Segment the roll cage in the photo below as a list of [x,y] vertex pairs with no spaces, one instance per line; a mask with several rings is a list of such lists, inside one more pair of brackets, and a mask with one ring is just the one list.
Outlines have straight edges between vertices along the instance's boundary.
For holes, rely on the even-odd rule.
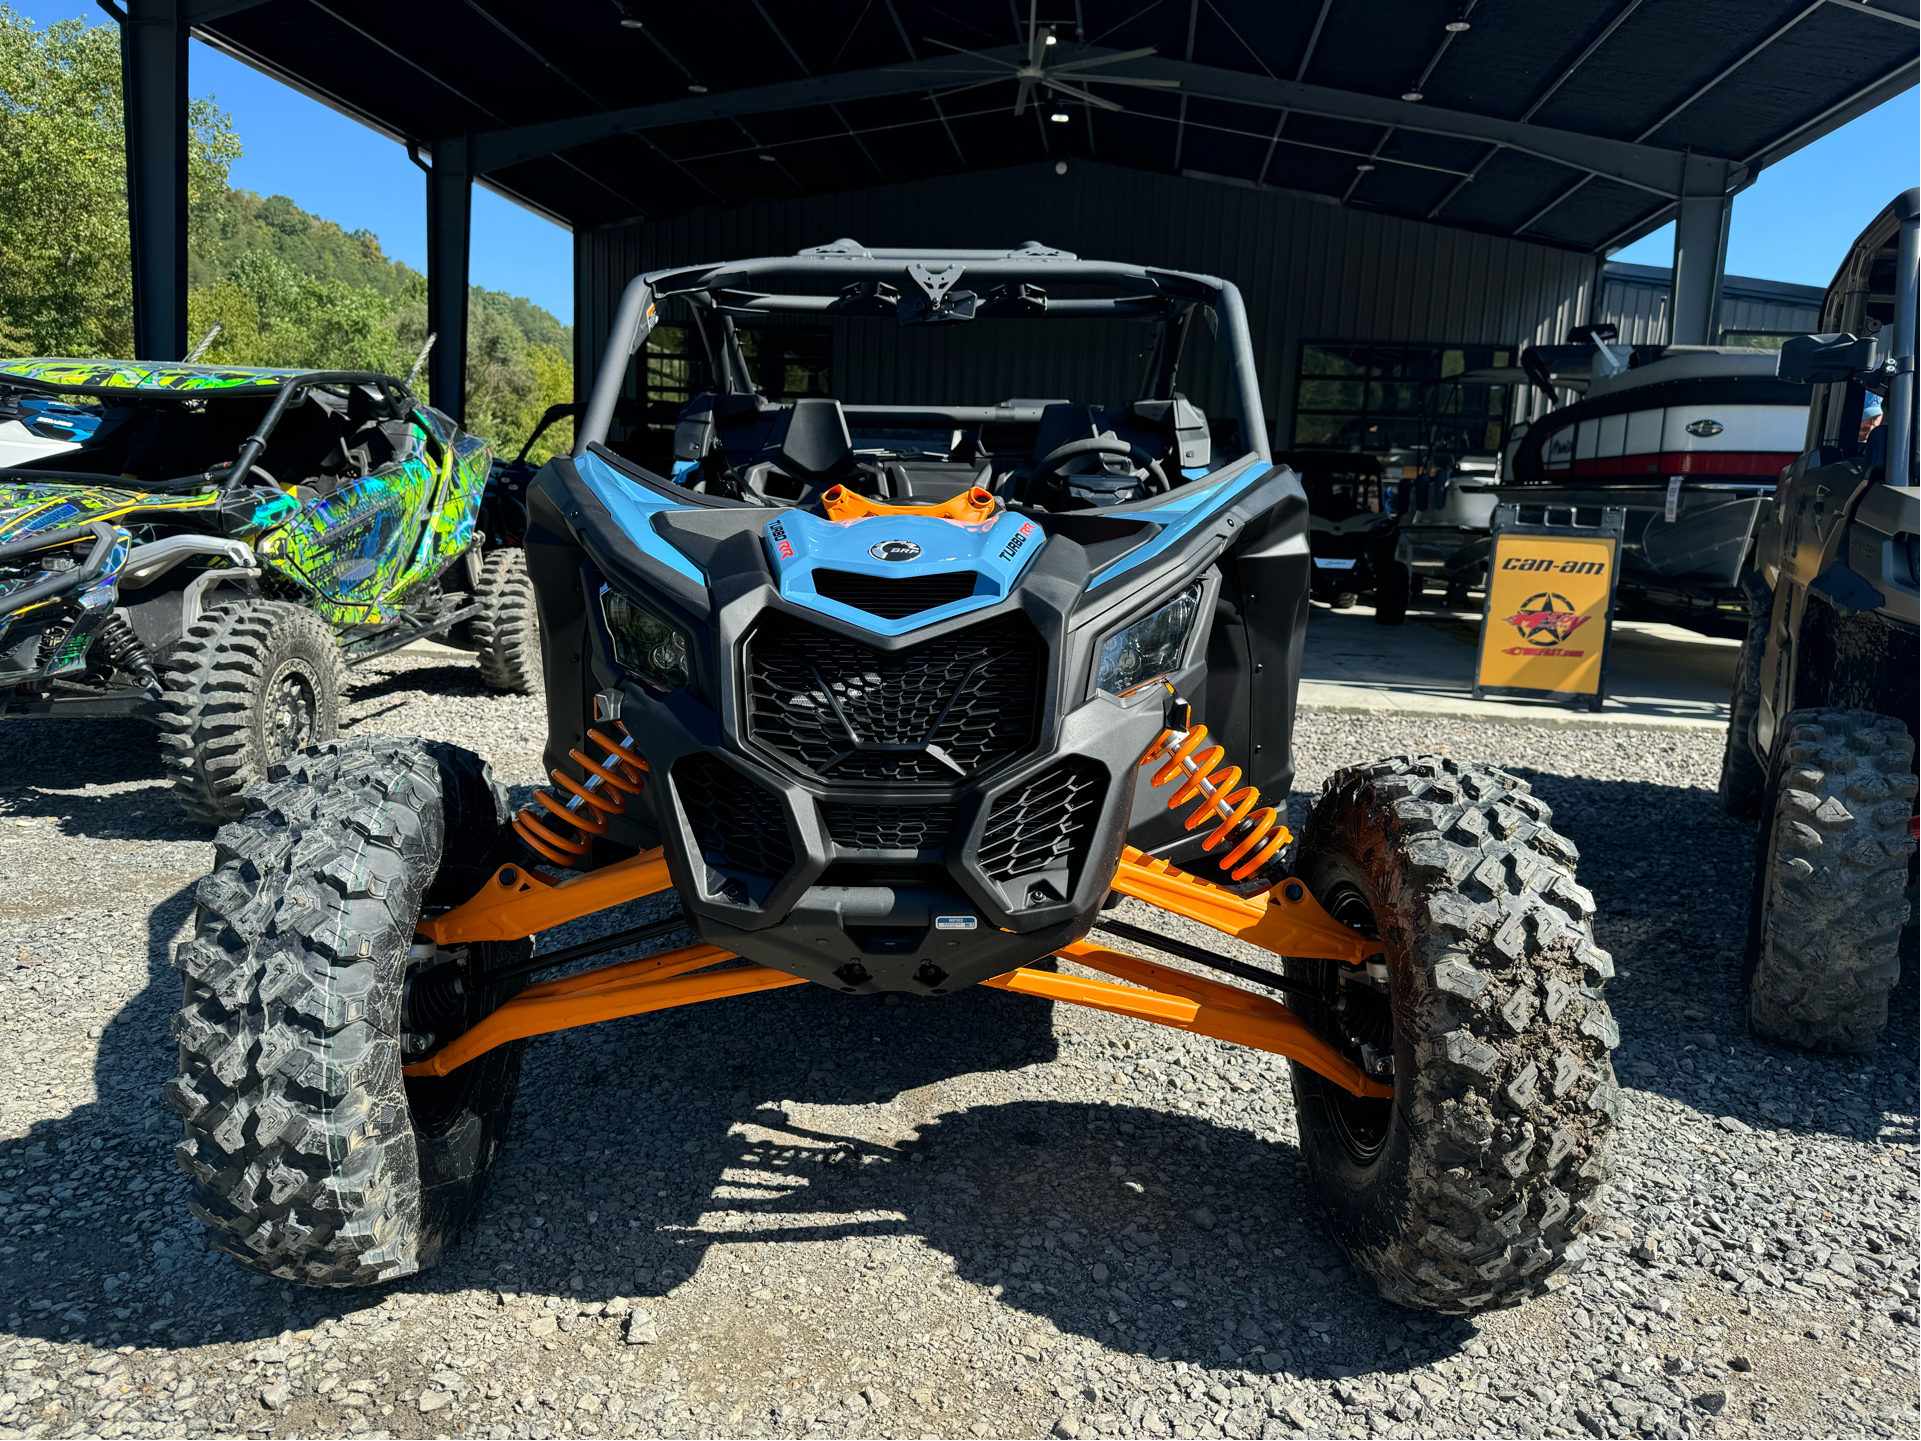
[[[1205,312],[1226,366],[1244,444],[1265,462],[1271,455],[1246,311],[1237,287],[1215,277],[1154,267],[1088,260],[1029,241],[1012,251],[869,248],[845,239],[787,256],[680,267],[646,273],[629,282],[615,311],[608,347],[576,435],[576,458],[607,440],[629,363],[660,319],[660,306],[676,298],[688,304],[720,396],[756,394],[735,328],[736,317],[783,315],[892,317],[904,325],[957,324],[983,319],[1038,320],[1057,318],[1160,321],[1160,332],[1148,359],[1140,400],[1170,401],[1185,333],[1196,311]],[[909,425],[915,416],[965,424],[999,419],[1004,407],[855,406],[861,415]],[[1055,296],[1059,287],[1116,291],[1106,296]]]

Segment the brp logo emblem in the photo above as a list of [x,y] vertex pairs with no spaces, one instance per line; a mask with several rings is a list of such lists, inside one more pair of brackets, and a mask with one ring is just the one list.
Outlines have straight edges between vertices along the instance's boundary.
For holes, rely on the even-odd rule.
[[1589,618],[1577,613],[1571,601],[1563,595],[1543,592],[1529,597],[1517,613],[1507,618],[1507,623],[1514,625],[1524,641],[1534,645],[1563,645]]
[[869,555],[878,560],[892,562],[904,562],[913,560],[921,554],[921,547],[914,542],[896,539],[883,541],[869,548]]
[[1684,427],[1688,434],[1701,438],[1708,438],[1722,433],[1725,428],[1722,424],[1712,419],[1702,419],[1690,423]]

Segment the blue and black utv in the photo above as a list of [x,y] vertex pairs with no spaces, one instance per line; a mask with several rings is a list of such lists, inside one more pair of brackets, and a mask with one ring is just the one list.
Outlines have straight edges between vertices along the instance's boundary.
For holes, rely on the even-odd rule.
[[[1609,1053],[1618,1038],[1574,850],[1521,779],[1434,755],[1401,756],[1341,770],[1291,833],[1292,722],[1310,579],[1306,503],[1295,473],[1272,463],[1245,310],[1231,283],[1161,268],[1090,261],[1030,243],[1008,252],[876,250],[845,241],[795,255],[653,272],[628,286],[571,457],[547,464],[526,488],[525,554],[538,591],[554,785],[514,820],[480,758],[441,744],[388,738],[316,746],[284,763],[220,837],[193,940],[180,946],[182,1160],[217,1243],[258,1271],[311,1285],[368,1284],[428,1267],[475,1217],[508,1123],[526,1038],[575,1025],[794,985],[939,999],[976,983],[1103,1010],[1289,1056],[1302,1155],[1340,1246],[1396,1302],[1456,1312],[1520,1302],[1586,1253],[1617,1104]],[[1064,377],[1137,357],[1145,376],[1131,401],[904,399],[897,387],[1055,366],[1057,334],[1096,352]],[[663,318],[689,339],[707,387],[679,410],[669,459],[643,465],[647,435],[610,436],[638,354]],[[756,389],[746,341],[784,316],[830,330],[840,372],[865,376],[884,402],[818,394],[779,404]],[[537,950],[537,932],[671,890],[680,911],[589,945]],[[1245,944],[1207,947],[1113,914],[1124,895]],[[1214,422],[1176,386],[1185,363],[1196,395],[1228,416]],[[1182,360],[1195,329],[1213,333],[1215,356]]]

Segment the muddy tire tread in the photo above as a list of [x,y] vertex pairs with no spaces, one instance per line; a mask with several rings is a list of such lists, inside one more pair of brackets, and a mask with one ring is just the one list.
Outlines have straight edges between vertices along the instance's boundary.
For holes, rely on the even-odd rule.
[[360,1285],[408,1274],[420,1264],[418,1162],[398,1058],[399,985],[422,895],[435,870],[442,843],[441,781],[431,752],[405,737],[320,745],[276,767],[273,779],[250,794],[248,815],[217,833],[215,870],[198,885],[194,936],[176,949],[185,993],[173,1026],[181,1067],[165,1096],[185,1121],[176,1161],[195,1183],[190,1208],[213,1230],[214,1244],[257,1271],[312,1285]]
[[1329,1223],[1352,1264],[1398,1304],[1453,1313],[1511,1306],[1559,1285],[1583,1263],[1601,1214],[1607,1137],[1619,1119],[1619,1097],[1610,1057],[1620,1033],[1601,993],[1613,960],[1592,941],[1593,897],[1575,878],[1578,848],[1552,828],[1553,811],[1517,776],[1438,755],[1399,756],[1336,773],[1308,817],[1301,843],[1303,856],[1328,843],[1330,827],[1345,826],[1374,852],[1390,881],[1388,915],[1379,917],[1385,943],[1397,928],[1417,975],[1416,997],[1410,1036],[1416,1079],[1398,1123],[1410,1128],[1413,1162],[1394,1234],[1357,1235],[1330,1207]]

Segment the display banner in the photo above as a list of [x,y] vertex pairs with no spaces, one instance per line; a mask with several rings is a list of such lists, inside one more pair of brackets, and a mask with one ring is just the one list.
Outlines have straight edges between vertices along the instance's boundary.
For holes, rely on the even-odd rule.
[[[1502,505],[1495,514],[1474,694],[1477,699],[1489,692],[1561,695],[1599,710],[1604,696],[1605,668],[1625,511],[1601,511],[1598,525],[1580,525],[1575,511],[1530,508],[1529,522],[1522,522],[1520,506]],[[1551,523],[1564,516],[1566,524]]]

